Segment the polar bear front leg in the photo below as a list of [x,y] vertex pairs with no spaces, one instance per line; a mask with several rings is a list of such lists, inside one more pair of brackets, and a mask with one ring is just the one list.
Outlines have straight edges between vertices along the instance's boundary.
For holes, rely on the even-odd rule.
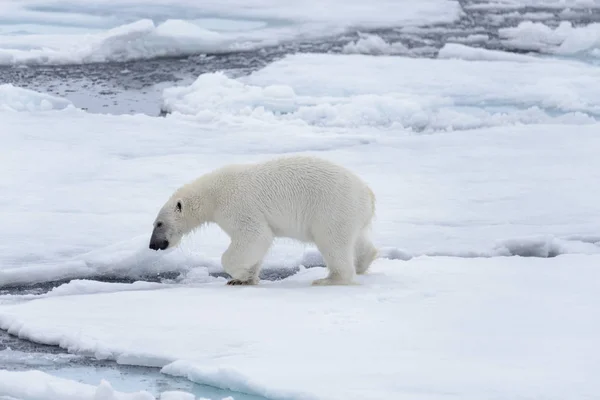
[[273,237],[271,233],[267,232],[254,232],[250,235],[246,230],[245,234],[237,235],[231,238],[231,242],[228,248],[222,256],[222,263],[224,270],[233,278],[227,282],[227,285],[254,285],[258,283],[262,261],[269,249],[273,241]]
[[233,278],[227,282],[227,285],[254,285],[258,284],[259,280],[259,274],[261,267],[261,263],[259,262],[251,267],[248,271],[249,278],[246,280],[237,279]]

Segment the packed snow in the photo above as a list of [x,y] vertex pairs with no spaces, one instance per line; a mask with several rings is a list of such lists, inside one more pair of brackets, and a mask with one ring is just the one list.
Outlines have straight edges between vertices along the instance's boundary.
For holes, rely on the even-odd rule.
[[201,53],[223,53],[261,48],[295,40],[325,37],[342,33],[349,29],[423,24],[455,21],[461,13],[457,0],[422,0],[416,3],[409,0],[378,0],[373,2],[330,0],[312,0],[308,3],[283,2],[268,0],[241,1],[233,0],[195,2],[187,0],[178,0],[166,6],[163,2],[143,0],[133,1],[119,1],[96,0],[86,2],[49,0],[39,1],[3,1],[0,7],[0,64],[61,64],[120,61],[169,56],[182,56]]

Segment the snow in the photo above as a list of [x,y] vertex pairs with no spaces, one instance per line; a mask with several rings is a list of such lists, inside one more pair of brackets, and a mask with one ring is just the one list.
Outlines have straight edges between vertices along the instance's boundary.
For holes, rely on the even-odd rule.
[[255,49],[300,39],[304,40],[340,34],[349,29],[413,25],[455,21],[461,13],[459,3],[454,0],[423,0],[416,3],[409,0],[378,0],[374,2],[330,0],[299,3],[262,0],[242,1],[238,0],[193,2],[188,0],[179,0],[166,5],[155,0],[119,1],[97,0],[83,2],[50,0],[36,1],[3,1],[0,8],[3,18],[0,22],[0,64],[59,64],[122,61],[167,56],[182,56],[201,53],[216,53]]
[[55,344],[80,354],[92,354],[127,364],[149,361],[163,367],[162,372],[224,388],[281,399],[441,399],[452,393],[459,398],[592,398],[600,388],[597,378],[600,356],[596,342],[600,329],[600,320],[593,318],[597,301],[600,255],[573,254],[552,258],[501,257],[482,259],[424,256],[407,261],[377,260],[370,274],[359,278],[360,286],[315,288],[309,282],[327,273],[323,268],[310,268],[280,282],[262,282],[258,287],[236,288],[225,286],[223,277],[201,286],[46,298],[0,307],[0,327],[16,335],[42,343]]
[[[520,24],[499,31],[503,45],[532,52],[521,54],[471,47],[496,39],[476,28],[467,36],[438,23],[455,21],[461,13],[458,1],[444,0],[333,0],[296,3],[267,0],[188,1],[126,0],[8,0],[0,2],[0,65],[103,62],[248,50],[338,35],[350,30],[359,33],[357,39],[340,47],[342,54],[290,54],[249,75],[235,76],[213,71],[162,93],[167,117],[92,114],[76,108],[69,100],[7,84],[0,85],[0,221],[0,289],[9,293],[14,286],[44,283],[48,293],[0,294],[0,328],[24,339],[62,347],[71,354],[24,353],[13,349],[0,350],[0,399],[195,400],[194,393],[165,390],[151,374],[281,400],[435,400],[440,399],[594,398],[600,389],[600,349],[596,346],[600,325],[597,313],[600,252],[598,185],[600,178],[600,69],[588,59],[599,56],[598,23],[583,27],[564,22],[555,29],[540,22],[553,17],[550,9],[569,7],[565,13],[600,7],[596,0],[503,0],[464,4],[470,8],[509,9],[489,16]],[[223,164],[259,161],[286,154],[313,154],[345,165],[367,181],[378,198],[372,238],[380,251],[370,273],[357,278],[358,286],[313,288],[309,283],[327,274],[316,248],[280,239],[264,260],[264,271],[283,280],[263,280],[255,287],[226,287],[219,258],[230,241],[220,229],[210,225],[184,239],[179,249],[160,253],[147,249],[155,213],[177,187]],[[129,377],[101,369],[72,371],[64,366],[86,362],[88,357],[152,369],[135,384],[123,384]],[[447,38],[439,53],[432,47],[408,47],[410,35]],[[99,282],[100,278],[124,278],[125,282]],[[416,58],[427,52],[436,58]]]
[[9,111],[22,112],[45,111],[57,109],[64,109],[73,105],[70,101],[59,97],[46,94],[23,88],[17,87],[11,84],[0,84],[0,110]]
[[579,27],[574,27],[572,23],[568,21],[562,21],[556,28],[552,28],[541,22],[523,21],[517,27],[503,28],[498,32],[503,39],[504,44],[510,47],[519,49],[541,51],[539,52],[561,55],[570,55],[583,54],[593,56],[600,56],[600,23],[594,23]]

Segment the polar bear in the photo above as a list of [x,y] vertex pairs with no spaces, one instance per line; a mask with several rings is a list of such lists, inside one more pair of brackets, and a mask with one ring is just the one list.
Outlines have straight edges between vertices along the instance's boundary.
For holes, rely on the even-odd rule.
[[291,238],[302,242],[315,244],[322,255],[328,269],[328,277],[314,281],[313,285],[353,285],[354,274],[364,274],[378,253],[368,235],[375,208],[375,197],[371,189],[357,176],[345,168],[320,158],[305,156],[288,156],[252,164],[233,164],[216,169],[177,189],[160,210],[155,220],[149,248],[155,250],[163,250],[177,246],[184,235],[207,223],[215,223],[230,237],[231,243],[221,258],[224,269],[232,278],[227,285],[257,285],[262,261],[275,238]]

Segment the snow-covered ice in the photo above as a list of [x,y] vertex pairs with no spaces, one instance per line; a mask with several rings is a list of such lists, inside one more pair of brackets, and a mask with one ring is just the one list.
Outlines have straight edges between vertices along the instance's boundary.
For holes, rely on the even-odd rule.
[[[595,183],[600,179],[598,122],[600,73],[592,65],[563,61],[479,61],[444,59],[431,60],[357,55],[292,55],[248,76],[233,79],[221,74],[202,74],[193,85],[165,90],[165,103],[178,113],[158,119],[141,115],[127,116],[92,115],[72,108],[23,117],[21,113],[4,112],[1,119],[4,145],[0,148],[4,174],[0,175],[0,216],[13,228],[0,232],[0,282],[4,285],[105,275],[136,277],[166,271],[192,272],[197,266],[220,272],[220,256],[228,244],[227,236],[215,227],[204,229],[184,241],[182,248],[161,255],[147,249],[149,230],[157,209],[176,187],[218,166],[231,162],[250,162],[290,153],[316,154],[341,163],[356,171],[372,185],[379,199],[374,235],[385,256],[407,258],[421,254],[486,256],[545,252],[504,245],[510,239],[528,243],[525,248],[548,248],[547,255],[577,252],[596,253],[600,248],[587,238],[596,236],[600,211],[595,200]],[[264,262],[266,267],[287,268],[319,263],[312,248],[280,240]],[[197,275],[190,280],[200,282],[208,276]]]
[[161,365],[163,372],[216,386],[277,399],[383,400],[388,399],[445,399],[449,393],[461,399],[501,398],[593,398],[600,388],[596,377],[600,367],[600,351],[596,344],[600,329],[600,319],[596,318],[600,255],[572,255],[548,259],[516,257],[469,259],[450,257],[420,257],[407,261],[377,260],[370,274],[359,279],[361,286],[324,288],[311,287],[310,281],[327,273],[323,268],[308,269],[280,282],[263,282],[259,287],[235,288],[225,286],[223,277],[198,287],[47,298],[0,307],[0,327],[18,336],[123,363]]
[[460,16],[460,7],[457,0],[380,0],[369,2],[358,0],[313,0],[301,3],[266,0],[239,1],[235,0],[203,1],[199,3],[187,0],[176,0],[168,5],[154,0],[118,1],[96,0],[86,2],[49,0],[39,1],[10,0],[0,3],[0,64],[58,64],[117,61],[164,56],[177,56],[201,53],[223,53],[272,46],[286,41],[331,36],[351,29],[423,24],[454,21]]

